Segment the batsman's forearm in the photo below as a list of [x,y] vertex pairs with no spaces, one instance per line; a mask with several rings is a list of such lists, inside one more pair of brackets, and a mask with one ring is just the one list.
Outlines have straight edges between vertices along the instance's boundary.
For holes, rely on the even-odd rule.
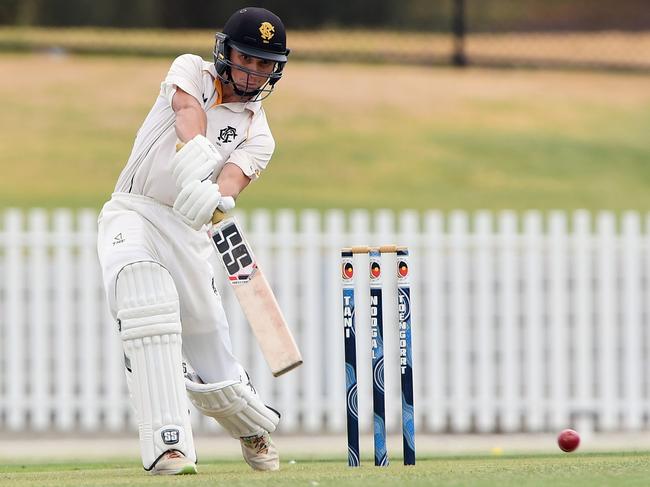
[[178,139],[183,142],[187,142],[192,139],[197,135],[203,135],[205,136],[207,128],[207,118],[204,111],[198,107],[191,106],[176,110],[176,117],[175,128]]
[[236,199],[243,190],[247,187],[250,182],[250,178],[246,176],[238,166],[229,162],[224,167],[220,173],[216,181],[219,186],[219,190],[223,196],[231,196]]

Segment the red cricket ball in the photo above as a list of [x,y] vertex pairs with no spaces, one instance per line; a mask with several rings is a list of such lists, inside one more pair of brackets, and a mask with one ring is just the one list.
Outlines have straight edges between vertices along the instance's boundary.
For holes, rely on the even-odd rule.
[[580,438],[579,434],[575,431],[571,429],[565,429],[559,433],[557,440],[560,449],[565,452],[571,452],[577,449],[580,443]]

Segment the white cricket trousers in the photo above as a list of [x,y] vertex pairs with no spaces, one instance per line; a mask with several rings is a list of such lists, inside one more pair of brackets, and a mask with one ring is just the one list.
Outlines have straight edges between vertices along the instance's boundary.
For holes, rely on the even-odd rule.
[[242,372],[241,366],[233,355],[228,322],[224,312],[221,299],[215,287],[213,269],[209,261],[214,250],[206,232],[193,230],[174,214],[172,208],[145,196],[122,193],[114,193],[101,211],[98,222],[98,253],[103,275],[103,279],[111,314],[115,320],[117,315],[115,293],[116,277],[124,266],[140,261],[151,261],[159,263],[169,272],[175,284],[179,297],[182,332],[183,354],[204,382],[214,383],[226,380],[239,380]]

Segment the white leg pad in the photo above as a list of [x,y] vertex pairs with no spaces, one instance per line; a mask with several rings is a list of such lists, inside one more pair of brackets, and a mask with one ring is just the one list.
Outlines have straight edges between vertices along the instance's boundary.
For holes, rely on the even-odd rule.
[[186,378],[186,388],[190,399],[196,408],[206,415],[212,417],[234,438],[238,438],[261,435],[265,432],[274,432],[280,420],[278,413],[266,406],[250,386],[240,381],[225,381],[217,383],[207,384],[198,383]]
[[167,450],[178,450],[191,460],[196,461],[182,366],[181,330],[178,295],[172,279],[167,270],[156,262],[136,262],[121,269],[116,282],[116,302],[125,357],[127,381],[138,420],[141,452],[144,468],[149,471]]

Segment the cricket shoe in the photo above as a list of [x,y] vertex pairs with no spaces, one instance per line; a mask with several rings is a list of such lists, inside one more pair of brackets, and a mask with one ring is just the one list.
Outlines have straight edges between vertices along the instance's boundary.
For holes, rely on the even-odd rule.
[[279,470],[280,466],[279,459],[279,453],[269,434],[265,432],[259,435],[240,438],[242,453],[245,460],[252,469],[260,471],[274,471]]
[[196,474],[197,470],[196,464],[187,458],[181,452],[174,450],[169,450],[163,454],[150,471],[151,475],[173,475]]

